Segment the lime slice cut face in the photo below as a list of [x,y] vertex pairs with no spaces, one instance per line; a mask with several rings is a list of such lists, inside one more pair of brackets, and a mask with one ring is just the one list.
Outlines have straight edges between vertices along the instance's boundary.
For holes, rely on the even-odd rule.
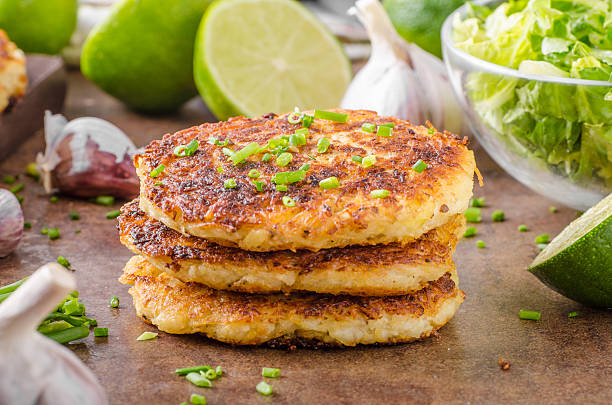
[[236,115],[255,116],[270,112],[281,113],[291,111],[296,105],[302,109],[331,108],[338,106],[351,79],[351,69],[350,64],[336,38],[302,5],[292,0],[225,0],[214,3],[207,11],[202,20],[196,40],[194,59],[195,80],[199,90],[210,109],[220,120]]

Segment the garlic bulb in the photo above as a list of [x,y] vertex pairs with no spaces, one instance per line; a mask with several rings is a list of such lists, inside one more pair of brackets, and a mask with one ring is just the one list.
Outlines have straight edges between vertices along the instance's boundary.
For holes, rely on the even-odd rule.
[[460,108],[454,96],[443,62],[414,44],[408,43],[398,35],[379,0],[358,0],[349,13],[356,14],[368,31],[372,47],[372,51],[369,61],[358,73],[350,85],[341,103],[341,108],[354,109],[367,109],[375,111],[380,115],[391,116],[411,121],[417,124],[423,124],[428,119],[439,129],[459,133],[466,130]]
[[43,186],[48,193],[59,191],[65,194],[81,197],[94,197],[100,195],[110,195],[127,199],[132,198],[138,194],[139,184],[132,158],[137,150],[133,143],[119,128],[104,120],[92,117],[82,117],[69,122],[61,114],[53,115],[47,111],[45,115],[45,131],[46,149],[44,154],[39,153],[36,160],[43,179]]
[[75,289],[76,283],[72,275],[56,263],[49,263],[39,269],[0,305],[0,355],[3,365],[0,369],[0,404],[50,405],[56,404],[103,405],[108,403],[105,394],[92,372],[68,349],[36,332],[36,328],[67,294]]
[[21,207],[17,199],[13,193],[5,189],[0,189],[0,258],[7,256],[17,247],[22,236],[24,224],[24,219]]

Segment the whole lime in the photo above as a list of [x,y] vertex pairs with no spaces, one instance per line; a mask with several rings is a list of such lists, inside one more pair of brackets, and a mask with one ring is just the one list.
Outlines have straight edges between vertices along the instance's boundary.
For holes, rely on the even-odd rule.
[[383,0],[383,5],[389,16],[396,30],[406,41],[414,43],[423,49],[441,58],[441,45],[440,32],[444,21],[452,12],[463,4],[467,0]]
[[81,69],[83,74],[105,91],[135,109],[147,112],[162,112],[175,110],[197,93],[193,78],[193,57],[194,41],[200,20],[211,0],[124,0],[116,4],[107,18],[92,30],[85,42],[81,58]]
[[77,0],[0,0],[0,28],[6,31],[10,39],[18,45],[24,52],[33,53],[57,54],[68,44],[76,26],[77,16]]

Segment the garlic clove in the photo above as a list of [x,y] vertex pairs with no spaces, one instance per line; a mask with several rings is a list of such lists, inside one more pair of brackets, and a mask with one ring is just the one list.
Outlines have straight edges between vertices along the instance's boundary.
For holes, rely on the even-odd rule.
[[0,258],[7,256],[14,251],[22,238],[24,221],[23,213],[19,202],[13,193],[5,189],[0,189]]

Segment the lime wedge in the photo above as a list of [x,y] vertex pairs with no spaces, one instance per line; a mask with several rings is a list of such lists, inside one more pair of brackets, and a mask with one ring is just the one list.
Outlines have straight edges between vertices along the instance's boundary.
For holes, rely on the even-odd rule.
[[194,74],[197,87],[211,111],[221,120],[237,115],[256,116],[270,112],[286,113],[297,106],[303,109],[321,109],[337,107],[351,79],[351,66],[336,38],[302,5],[292,0],[221,0],[209,7],[202,20],[196,39],[194,58]]
[[612,307],[612,193],[566,227],[535,259],[528,270],[538,277],[542,282],[554,290],[569,298],[589,306],[598,307]]

